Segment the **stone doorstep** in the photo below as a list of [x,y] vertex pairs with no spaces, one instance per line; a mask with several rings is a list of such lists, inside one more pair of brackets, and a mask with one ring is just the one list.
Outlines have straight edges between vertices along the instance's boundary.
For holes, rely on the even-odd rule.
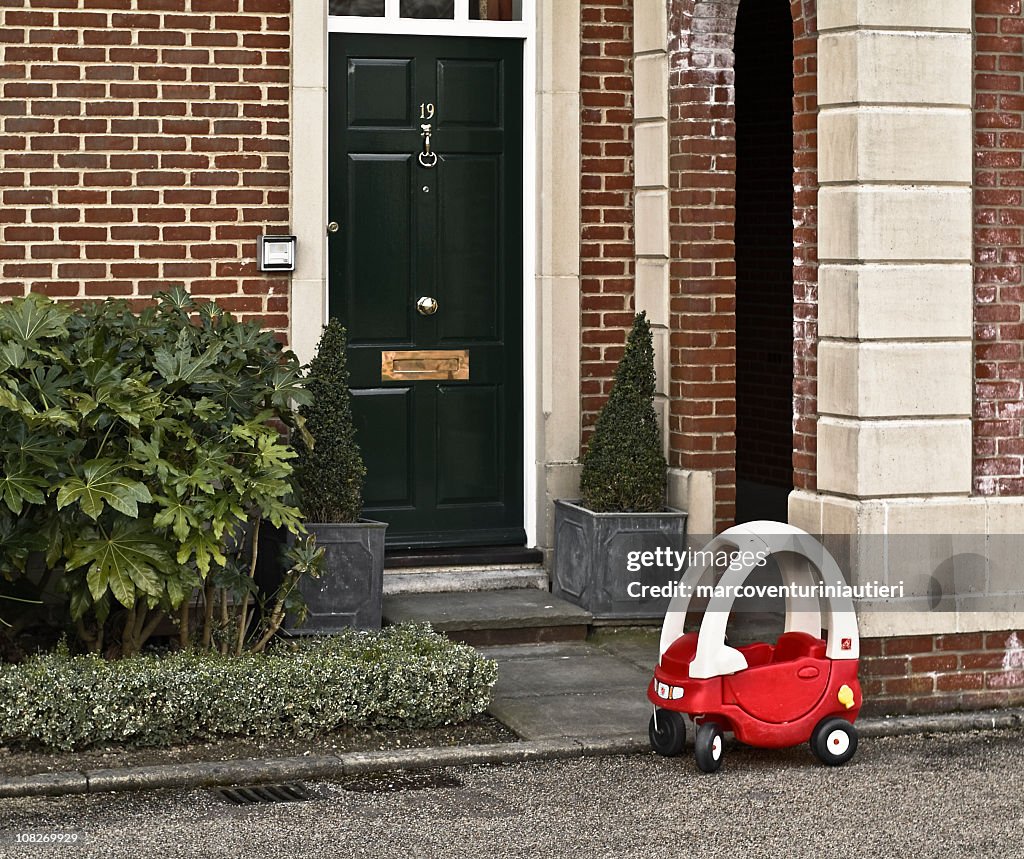
[[465,592],[428,592],[386,595],[383,604],[384,623],[428,622],[437,630],[456,640],[475,645],[577,640],[585,639],[592,618],[591,614],[537,587]]
[[385,568],[383,590],[385,596],[420,593],[465,592],[529,588],[547,591],[549,584],[548,575],[542,566],[529,564],[513,565],[503,565],[479,566],[475,565],[443,568],[417,567]]

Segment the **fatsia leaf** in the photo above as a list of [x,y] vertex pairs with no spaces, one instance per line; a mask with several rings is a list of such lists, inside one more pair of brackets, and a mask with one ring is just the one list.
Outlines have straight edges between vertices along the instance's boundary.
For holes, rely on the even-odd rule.
[[195,308],[195,301],[182,284],[174,284],[169,291],[157,293],[155,296],[161,306],[170,307],[182,312],[188,312]]
[[75,621],[83,617],[91,605],[90,592],[86,587],[74,586],[70,593],[70,599],[71,619]]
[[20,514],[25,502],[33,504],[45,504],[44,490],[48,485],[48,481],[42,476],[23,468],[16,471],[12,469],[6,469],[0,475],[0,497],[13,514]]
[[109,589],[117,601],[130,609],[141,594],[157,595],[161,593],[161,576],[173,572],[173,565],[165,547],[156,540],[147,524],[118,521],[109,535],[89,534],[76,540],[66,566],[70,571],[88,565],[86,580],[93,600],[98,603]]
[[77,502],[84,513],[95,521],[101,515],[105,503],[115,510],[133,518],[138,518],[138,503],[147,503],[153,501],[147,486],[122,473],[121,464],[107,458],[88,461],[83,467],[84,477],[75,476],[68,478],[61,483],[57,498],[58,509],[62,509],[70,504]]
[[137,589],[148,596],[155,597],[161,596],[163,592],[163,587],[160,578],[152,568],[144,566],[132,566],[127,569],[127,573]]
[[31,294],[24,298],[17,298],[9,303],[0,306],[0,335],[26,343],[48,337],[60,336],[67,333],[66,321],[71,311],[37,294]]
[[180,542],[185,542],[192,528],[197,525],[197,520],[191,507],[177,499],[164,496],[156,496],[155,501],[163,508],[154,516],[153,523],[155,527],[170,527],[176,539]]
[[195,588],[201,584],[200,578],[194,569],[188,566],[178,566],[176,574],[167,576],[164,583],[166,596],[172,610],[177,609],[184,602],[186,598],[190,598]]
[[211,369],[223,347],[219,344],[215,344],[200,355],[194,357],[188,349],[179,348],[173,352],[164,346],[154,350],[153,366],[168,383],[183,382],[190,384],[215,379],[216,375]]
[[18,369],[24,366],[28,358],[28,352],[20,342],[14,341],[0,343],[0,371],[6,371],[10,369]]
[[161,449],[162,433],[156,432],[148,441],[136,438],[131,440],[131,448],[133,457],[139,464],[141,472],[145,475],[155,475],[162,484],[167,484],[171,474],[177,476],[178,472],[174,465],[161,456]]
[[203,577],[209,574],[212,562],[216,562],[219,567],[223,567],[228,561],[224,554],[222,542],[207,532],[193,532],[187,540],[179,546],[176,559],[179,564],[185,564],[194,554],[196,566]]
[[13,435],[23,456],[51,469],[57,470],[59,463],[66,463],[73,454],[71,447],[67,444],[51,435],[30,433],[25,429],[24,425],[20,425]]
[[0,408],[4,408],[16,412],[21,412],[21,401],[17,395],[9,389],[0,385]]
[[90,593],[94,601],[98,600],[106,593],[109,574],[109,569],[105,566],[97,564],[93,564],[88,571],[86,579]]
[[298,367],[278,366],[274,370],[270,380],[271,400],[274,405],[283,408],[288,408],[291,401],[299,405],[307,405],[312,402],[312,397],[304,386],[304,382]]
[[27,416],[30,424],[37,426],[43,426],[50,425],[64,427],[71,429],[78,429],[79,425],[73,414],[57,406],[53,406],[43,411]]

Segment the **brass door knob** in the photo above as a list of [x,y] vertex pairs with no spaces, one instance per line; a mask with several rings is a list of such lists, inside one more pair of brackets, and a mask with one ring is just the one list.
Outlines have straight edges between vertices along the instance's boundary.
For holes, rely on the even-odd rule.
[[424,316],[429,316],[435,314],[438,309],[438,303],[436,299],[432,297],[425,296],[418,299],[416,303],[416,308],[419,313]]

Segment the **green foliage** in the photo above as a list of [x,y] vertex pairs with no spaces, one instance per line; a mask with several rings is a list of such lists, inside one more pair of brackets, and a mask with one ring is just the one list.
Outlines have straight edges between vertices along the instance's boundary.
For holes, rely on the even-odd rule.
[[454,643],[423,625],[408,625],[372,633],[347,631],[335,637],[303,641],[291,649],[280,644],[265,654],[231,657],[188,651],[159,656],[148,654],[111,663],[94,656],[69,656],[66,648],[13,665],[0,665],[0,745],[71,750],[109,742],[145,746],[202,741],[223,737],[314,737],[343,727],[422,728],[461,722],[486,708],[497,673],[495,663],[466,646]]
[[621,360],[616,370],[614,386],[599,416],[586,453],[582,459],[581,494],[584,505],[595,512],[656,512],[664,509],[667,464],[663,455],[661,437],[654,408],[655,380],[653,340],[646,313],[637,314]]
[[295,483],[300,506],[307,521],[321,523],[354,522],[358,520],[362,509],[362,491],[365,475],[365,467],[355,438],[346,356],[346,331],[339,321],[333,317],[324,328],[315,359],[309,365],[305,386],[312,400],[299,408],[310,443],[303,434],[294,440],[298,456],[295,466]]
[[124,652],[136,651],[160,612],[175,612],[202,581],[231,565],[252,519],[264,518],[297,534],[302,531],[298,510],[289,503],[292,449],[280,440],[280,425],[291,422],[291,400],[305,401],[297,359],[254,323],[240,323],[214,304],[199,304],[181,287],[155,297],[157,304],[136,315],[125,302],[110,300],[76,310],[34,294],[0,306],[0,573],[14,579],[34,551],[44,553],[47,568],[60,571],[72,618],[85,633],[87,619],[98,636],[113,612],[124,618]]

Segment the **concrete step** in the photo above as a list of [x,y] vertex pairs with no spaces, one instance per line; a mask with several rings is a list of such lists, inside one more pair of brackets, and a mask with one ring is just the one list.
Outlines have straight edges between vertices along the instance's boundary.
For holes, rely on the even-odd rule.
[[385,569],[383,586],[385,596],[392,595],[420,593],[442,593],[464,591],[468,592],[527,588],[547,590],[549,583],[548,577],[543,567],[538,565],[497,565],[444,568],[420,567]]
[[383,610],[385,623],[428,622],[437,630],[456,640],[475,645],[490,645],[575,640],[585,639],[592,617],[589,612],[536,588],[511,589],[468,592],[417,593],[385,595]]

